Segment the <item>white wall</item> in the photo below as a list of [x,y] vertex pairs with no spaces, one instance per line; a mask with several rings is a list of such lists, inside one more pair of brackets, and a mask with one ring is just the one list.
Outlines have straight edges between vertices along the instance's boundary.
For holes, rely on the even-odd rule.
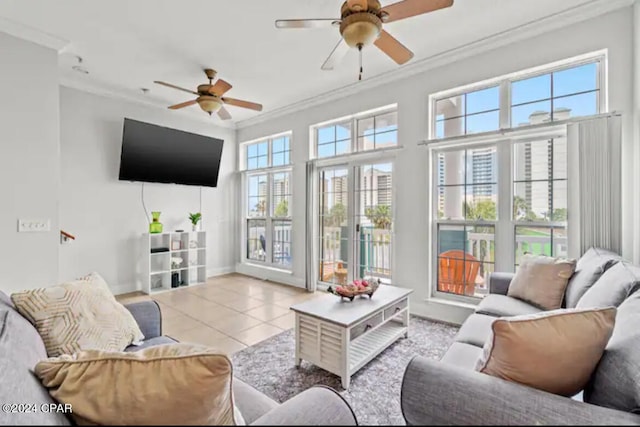
[[[148,223],[141,202],[141,183],[119,182],[118,178],[124,117],[223,139],[224,145],[218,188],[202,188],[203,212],[203,229],[208,232],[208,260],[209,276],[234,271],[237,239],[234,232],[236,193],[235,177],[236,151],[235,131],[217,126],[215,118],[209,123],[192,119],[176,112],[126,102],[62,87],[60,96],[61,150],[60,227],[77,237],[77,241],[60,246],[60,279],[65,281],[95,270],[103,275],[116,294],[135,290],[136,273],[140,266],[140,251],[141,235],[148,230]],[[200,187],[161,184],[145,184],[145,202],[149,211],[162,211],[161,219],[165,232],[179,228],[190,230],[187,213],[199,211]]]
[[[5,34],[0,32],[0,237],[0,290],[9,293],[22,289],[50,285],[58,279],[58,200],[59,174],[59,98],[57,52]],[[42,233],[17,233],[17,218],[50,220],[51,231]]]
[[[293,278],[242,266],[240,271],[304,284],[304,225],[305,205],[304,162],[308,159],[309,127],[316,123],[398,102],[399,116],[399,142],[404,148],[397,156],[394,179],[396,187],[395,230],[396,244],[394,282],[401,286],[413,288],[412,306],[415,313],[454,322],[462,321],[470,310],[427,301],[429,294],[428,286],[429,268],[427,235],[429,224],[427,218],[427,150],[416,144],[427,137],[428,99],[429,94],[606,48],[609,55],[609,109],[630,113],[633,105],[632,76],[633,57],[632,46],[632,9],[626,8],[599,17],[514,43],[397,81],[338,100],[315,106],[240,129],[237,136],[240,142],[288,130],[293,130],[294,170],[293,190],[294,200],[293,216],[294,230],[293,253],[298,255],[294,261]],[[623,191],[624,232],[625,238],[623,255],[633,258],[633,242],[635,234],[631,214],[633,203],[633,146],[631,116],[627,114],[624,118],[624,163],[625,184]]]

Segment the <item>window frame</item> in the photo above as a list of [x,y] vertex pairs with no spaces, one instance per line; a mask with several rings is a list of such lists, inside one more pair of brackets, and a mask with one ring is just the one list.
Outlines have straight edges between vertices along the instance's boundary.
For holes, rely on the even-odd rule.
[[[596,62],[596,89],[598,93],[598,115],[608,111],[607,74],[607,54],[605,50],[565,60],[434,94],[429,96],[428,134],[430,143],[428,147],[429,164],[432,170],[428,178],[428,211],[432,219],[428,237],[430,241],[428,259],[430,267],[430,297],[438,299],[443,299],[464,304],[478,304],[481,298],[437,291],[439,250],[438,231],[440,225],[480,225],[495,226],[494,239],[496,251],[494,255],[494,271],[514,271],[516,259],[516,229],[523,226],[551,228],[552,229],[562,228],[567,232],[570,228],[568,221],[524,221],[516,219],[513,212],[513,199],[515,192],[514,148],[517,143],[547,139],[566,138],[566,128],[557,121],[549,122],[548,128],[542,130],[537,128],[527,129],[523,127],[521,133],[510,135],[502,135],[500,131],[519,128],[511,126],[511,86],[513,82],[569,69]],[[497,151],[497,221],[446,220],[438,217],[438,153],[446,151],[459,151],[496,145]],[[494,131],[440,138],[436,137],[437,127],[436,101],[445,99],[496,86],[499,85],[499,106],[500,128]],[[447,143],[448,138],[456,141]]]
[[450,137],[438,138],[436,134],[437,115],[436,102],[442,100],[493,87],[499,85],[499,129],[492,131],[470,134],[463,134],[452,137],[460,138],[467,136],[477,136],[498,131],[518,128],[511,126],[511,114],[512,102],[511,85],[515,82],[562,71],[588,64],[595,63],[597,76],[596,80],[598,95],[598,114],[608,111],[607,63],[608,55],[606,50],[595,52],[570,58],[563,60],[478,82],[439,92],[429,95],[429,105],[428,130],[429,140],[446,139]]
[[[290,252],[290,261],[289,266],[274,262],[274,255],[273,250],[274,244],[273,227],[276,222],[288,221],[291,228],[289,245],[292,246],[294,237],[292,208],[293,210],[293,164],[292,160],[293,152],[292,130],[241,143],[239,153],[239,168],[241,172],[241,187],[242,201],[241,206],[242,224],[241,237],[242,241],[241,248],[242,252],[241,257],[242,263],[279,270],[290,273],[293,271],[295,259],[292,249]],[[267,178],[264,216],[249,216],[249,182],[252,177],[265,175]],[[265,220],[265,261],[249,258],[249,247],[248,243],[249,233],[249,224],[250,220]],[[276,217],[273,206],[274,186],[274,175],[288,173],[289,186],[288,199],[288,217]],[[258,144],[268,142],[267,156],[268,160],[267,167],[248,169],[248,147]],[[273,141],[288,136],[289,144],[289,164],[273,166]],[[276,153],[288,152],[284,150]]]
[[[287,168],[292,167],[293,146],[292,141],[293,134],[292,131],[288,131],[240,143],[238,169],[242,172],[251,172],[276,168]],[[249,147],[267,142],[267,166],[263,167],[258,167],[250,169],[248,167],[248,151]],[[275,152],[276,154],[289,152],[289,163],[282,165],[273,166],[273,141],[283,137],[288,137],[289,143],[289,150]],[[251,157],[254,158],[258,158],[263,156]]]
[[[397,141],[395,145],[363,150],[359,149],[359,133],[358,124],[361,120],[374,119],[374,135],[393,132],[395,131],[375,132],[375,121],[378,116],[382,116],[391,113],[396,113],[398,116],[398,104],[390,104],[382,107],[356,114],[335,119],[310,126],[310,159],[316,159],[320,161],[358,154],[378,152],[400,147],[400,127],[398,123],[396,125]],[[319,145],[325,145],[331,143],[319,144],[319,138],[318,131],[323,128],[333,126],[345,123],[349,123],[351,128],[349,143],[349,151],[344,153],[337,153],[337,144],[336,147],[336,154],[329,156],[319,157],[318,152]],[[340,140],[334,139],[333,144],[343,141],[347,141],[345,138]]]

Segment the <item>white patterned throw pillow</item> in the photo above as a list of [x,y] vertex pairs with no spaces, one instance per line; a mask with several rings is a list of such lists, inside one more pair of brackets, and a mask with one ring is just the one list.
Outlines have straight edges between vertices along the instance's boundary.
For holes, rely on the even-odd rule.
[[11,298],[18,311],[35,326],[43,340],[49,357],[54,357],[86,350],[121,351],[133,343],[145,339],[137,323],[129,311],[115,299],[104,279],[95,272],[83,278],[46,288],[35,289],[12,294]]

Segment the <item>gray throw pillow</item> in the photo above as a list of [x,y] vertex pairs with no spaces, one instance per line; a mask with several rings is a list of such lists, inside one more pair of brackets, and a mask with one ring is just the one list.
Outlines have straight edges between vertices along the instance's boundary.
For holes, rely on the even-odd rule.
[[640,292],[636,292],[621,304],[617,311],[616,322],[612,336],[609,341],[603,355],[584,392],[584,401],[592,404],[624,411],[632,411],[640,408],[640,327]]
[[628,297],[640,288],[640,268],[624,261],[618,263],[605,272],[600,278],[583,296],[579,301],[576,308],[595,308],[608,307],[612,306],[617,307]]
[[568,284],[565,295],[565,305],[568,309],[576,307],[580,299],[602,275],[606,271],[621,260],[621,257],[615,253],[607,250],[592,247],[578,260],[575,272]]

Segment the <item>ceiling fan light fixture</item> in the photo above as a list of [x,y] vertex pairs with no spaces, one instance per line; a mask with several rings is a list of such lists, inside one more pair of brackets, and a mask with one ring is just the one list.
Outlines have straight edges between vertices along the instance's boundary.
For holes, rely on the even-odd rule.
[[210,115],[219,111],[222,107],[222,103],[220,99],[214,96],[204,95],[198,96],[197,102],[202,110],[210,114]]
[[342,36],[347,44],[351,47],[365,46],[372,45],[379,36],[382,30],[382,21],[378,16],[367,12],[352,14],[344,18],[341,23],[340,30]]

